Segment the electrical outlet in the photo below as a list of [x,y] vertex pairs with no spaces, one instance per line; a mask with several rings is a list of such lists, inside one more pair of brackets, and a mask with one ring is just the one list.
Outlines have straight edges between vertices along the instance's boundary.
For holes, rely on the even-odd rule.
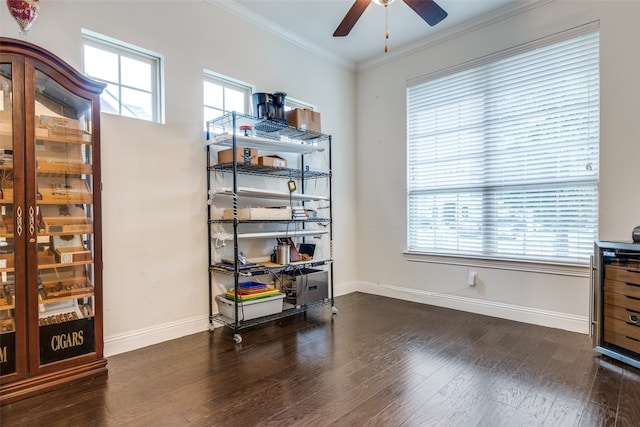
[[474,287],[476,283],[476,280],[477,272],[473,271],[469,271],[468,274],[467,284],[471,287]]

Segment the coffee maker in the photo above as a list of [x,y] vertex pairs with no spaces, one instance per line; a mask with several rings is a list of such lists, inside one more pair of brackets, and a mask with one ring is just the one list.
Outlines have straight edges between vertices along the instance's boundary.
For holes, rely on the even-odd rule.
[[268,93],[255,93],[252,95],[253,103],[253,112],[254,116],[260,119],[265,119],[286,122],[285,115],[285,103],[286,93],[282,92],[277,92],[272,94]]

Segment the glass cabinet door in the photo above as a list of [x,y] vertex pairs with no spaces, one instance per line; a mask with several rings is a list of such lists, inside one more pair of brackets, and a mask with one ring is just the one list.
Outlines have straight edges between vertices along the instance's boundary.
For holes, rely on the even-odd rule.
[[0,375],[4,376],[16,372],[17,351],[16,346],[16,295],[15,240],[14,235],[17,227],[22,227],[22,223],[15,220],[13,179],[14,175],[13,144],[14,137],[13,124],[13,102],[12,63],[0,63],[0,214],[1,218],[0,223]]
[[34,150],[35,154],[35,212],[29,212],[29,235],[37,238],[37,281],[39,348],[41,365],[95,352],[94,327],[95,300],[94,295],[94,242],[93,215],[92,112],[91,101],[72,93],[44,72],[36,69],[34,74],[35,82]]

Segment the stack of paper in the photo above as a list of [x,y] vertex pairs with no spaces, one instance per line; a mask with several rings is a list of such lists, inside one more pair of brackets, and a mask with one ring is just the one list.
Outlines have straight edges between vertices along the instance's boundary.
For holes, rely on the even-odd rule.
[[294,206],[296,207],[292,207],[293,217],[294,220],[306,220],[307,216],[305,210],[303,206]]

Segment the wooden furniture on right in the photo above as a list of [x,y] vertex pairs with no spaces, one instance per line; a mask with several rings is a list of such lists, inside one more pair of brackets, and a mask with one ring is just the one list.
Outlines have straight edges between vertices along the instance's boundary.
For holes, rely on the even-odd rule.
[[592,294],[594,303],[592,325],[595,350],[621,361],[640,368],[640,243],[597,242],[595,246],[595,257]]

